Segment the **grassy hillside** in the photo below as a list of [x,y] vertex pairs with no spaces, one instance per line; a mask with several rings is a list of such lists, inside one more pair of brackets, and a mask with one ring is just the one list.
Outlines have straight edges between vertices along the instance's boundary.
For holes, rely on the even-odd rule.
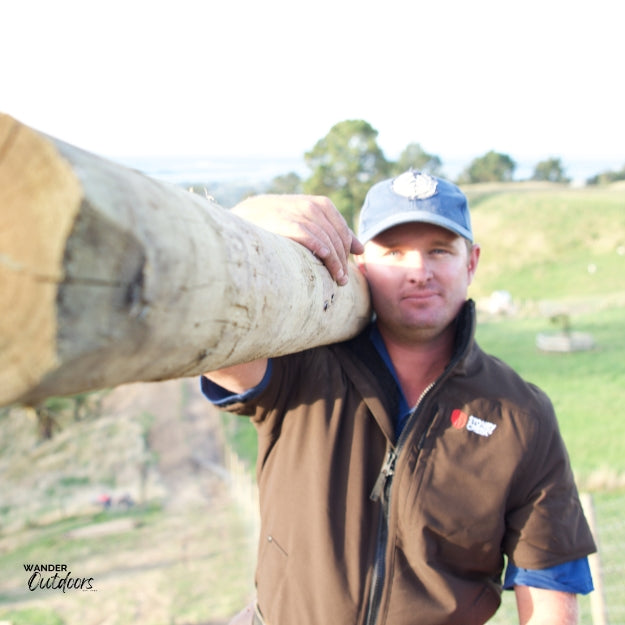
[[625,186],[572,189],[555,185],[526,183],[509,186],[476,185],[468,190],[476,239],[482,246],[482,256],[476,282],[472,290],[475,297],[488,294],[495,290],[506,289],[518,300],[537,300],[604,295],[625,291]]
[[[19,409],[0,415],[0,621],[16,625],[124,625],[131,623],[158,625],[169,623],[223,624],[250,599],[255,558],[255,541],[249,520],[224,477],[219,416],[200,396],[197,381],[177,380],[155,384],[124,385],[105,395],[98,417],[87,416],[78,423],[67,423],[48,440],[41,440],[33,416]],[[23,568],[29,563],[66,565],[73,579],[91,578],[89,591],[27,585],[32,574]],[[113,501],[108,509],[98,503],[99,495],[109,494]],[[129,507],[119,501],[127,493],[135,503]]]

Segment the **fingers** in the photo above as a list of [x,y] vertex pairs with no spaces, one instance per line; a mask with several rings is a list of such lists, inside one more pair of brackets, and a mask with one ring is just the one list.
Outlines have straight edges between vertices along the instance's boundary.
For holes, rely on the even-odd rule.
[[363,252],[363,247],[329,198],[323,196],[301,195],[266,195],[249,198],[233,209],[239,215],[271,231],[291,239],[303,245],[321,259],[335,281],[342,286],[348,282],[348,262],[350,253],[359,254]]
[[354,236],[353,235],[350,250],[351,253],[355,255],[360,255],[364,253],[364,245]]
[[331,201],[327,197],[317,196],[304,196],[301,201],[309,204],[304,209],[305,220],[302,225],[309,238],[305,241],[299,241],[311,250],[322,260],[333,278],[338,284],[343,285],[348,282],[348,265],[350,252],[354,248],[358,249],[362,247],[342,216]]
[[343,285],[347,283],[348,277],[348,259],[341,239],[334,231],[325,229],[319,226],[315,223],[309,223],[304,229],[306,233],[306,238],[298,241],[304,245],[309,249],[320,259],[321,259],[333,278],[338,284]]

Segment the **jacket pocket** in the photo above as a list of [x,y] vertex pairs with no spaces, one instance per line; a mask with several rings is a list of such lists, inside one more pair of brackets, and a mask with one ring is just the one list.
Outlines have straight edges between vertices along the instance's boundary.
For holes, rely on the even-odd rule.
[[275,618],[280,612],[287,600],[285,593],[287,586],[289,557],[287,551],[281,542],[276,539],[272,534],[265,534],[260,551],[256,582],[259,606],[268,619]]
[[267,538],[267,542],[276,549],[285,557],[289,557],[287,552],[274,537],[273,535],[268,535]]

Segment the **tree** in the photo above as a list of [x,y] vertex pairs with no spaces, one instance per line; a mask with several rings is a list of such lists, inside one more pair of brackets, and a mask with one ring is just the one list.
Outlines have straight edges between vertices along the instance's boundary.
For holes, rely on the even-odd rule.
[[607,171],[597,174],[586,181],[588,185],[604,185],[619,181],[625,180],[625,165],[618,171]]
[[297,194],[302,192],[302,181],[299,175],[294,172],[290,172],[290,173],[274,177],[271,182],[267,190],[268,193],[285,194]]
[[567,178],[564,174],[565,171],[559,158],[549,158],[549,159],[541,161],[536,165],[531,179],[537,181],[544,181],[564,183],[570,182],[570,178]]
[[440,171],[442,166],[442,161],[437,155],[433,155],[425,152],[419,143],[410,143],[403,151],[400,156],[398,161],[392,166],[392,173],[399,174],[411,169],[427,172],[432,175],[440,175]]
[[470,183],[485,182],[504,182],[511,181],[516,167],[516,164],[509,155],[496,152],[492,150],[483,155],[474,159],[461,176],[461,181]]
[[311,177],[303,182],[304,192],[328,196],[343,215],[352,227],[355,223],[356,217],[364,201],[366,193],[372,184],[387,177],[390,172],[390,165],[376,141],[378,133],[371,125],[362,120],[347,120],[338,123],[332,127],[326,136],[318,141],[311,151],[305,153],[305,161],[312,171]]

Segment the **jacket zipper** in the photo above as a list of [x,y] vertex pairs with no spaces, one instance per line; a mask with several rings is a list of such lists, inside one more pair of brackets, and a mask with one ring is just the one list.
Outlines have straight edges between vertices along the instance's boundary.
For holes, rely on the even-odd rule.
[[381,501],[381,511],[378,526],[374,564],[366,619],[364,624],[372,625],[376,622],[379,610],[385,576],[386,560],[386,550],[388,539],[389,495],[397,457],[397,450],[391,447],[387,452],[383,465],[370,496],[371,501]]
[[[389,448],[377,479],[369,498],[375,502],[380,500],[382,510],[378,527],[374,565],[367,614],[364,625],[374,625],[377,621],[382,595],[386,571],[386,552],[387,548],[390,510],[390,498],[396,462],[404,446],[413,422],[416,418],[424,399],[429,393],[445,375],[443,374],[440,378],[425,388],[414,407],[406,423],[396,446]],[[419,453],[423,447],[431,424],[431,419],[423,431],[417,446]]]

